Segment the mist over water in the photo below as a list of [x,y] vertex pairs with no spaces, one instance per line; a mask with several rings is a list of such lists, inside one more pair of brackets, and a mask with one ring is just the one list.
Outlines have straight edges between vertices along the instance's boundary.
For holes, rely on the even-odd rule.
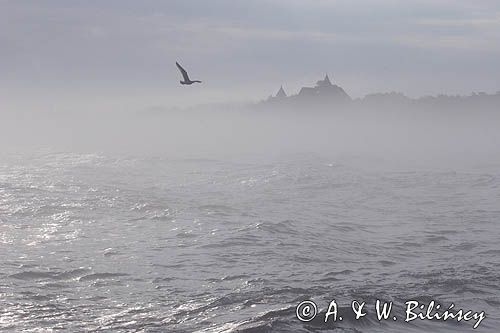
[[443,165],[451,167],[496,162],[500,136],[496,126],[500,118],[498,112],[482,110],[415,110],[372,108],[361,110],[334,110],[322,112],[309,109],[291,111],[283,110],[253,110],[233,108],[223,111],[216,109],[171,111],[165,110],[89,110],[18,113],[2,114],[1,150],[9,152],[64,151],[88,153],[122,154],[205,158],[256,155],[263,157],[272,157],[284,154],[315,153],[330,157],[346,155],[378,159],[382,161],[407,162],[416,164]]
[[[500,264],[499,258],[500,176],[498,114],[477,110],[449,112],[371,109],[360,111],[253,111],[238,109],[224,112],[218,109],[182,111],[107,111],[43,112],[26,116],[2,114],[0,185],[0,329],[10,332],[46,330],[79,331],[155,332],[313,332],[320,330],[340,332],[472,332],[472,323],[417,321],[405,325],[402,304],[408,299],[435,300],[446,306],[453,302],[460,308],[486,312],[487,316],[476,332],[496,332],[500,319],[498,312]],[[377,299],[392,300],[398,305],[399,322],[379,323],[374,316],[362,321],[347,320],[339,324],[301,323],[295,317],[295,305],[312,297],[324,311],[333,298],[346,309],[354,298],[372,303]]]

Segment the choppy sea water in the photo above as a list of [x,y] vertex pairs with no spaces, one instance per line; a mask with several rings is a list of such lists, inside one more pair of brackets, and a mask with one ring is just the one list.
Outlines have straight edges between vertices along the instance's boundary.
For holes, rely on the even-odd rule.
[[[476,332],[497,332],[500,322],[500,167],[464,171],[435,169],[404,170],[372,169],[341,160],[331,160],[315,156],[297,156],[257,162],[227,160],[140,158],[58,153],[27,157],[15,156],[0,162],[0,331],[12,332],[294,332],[473,332],[472,323],[419,321],[404,324],[402,304],[407,300],[437,301],[446,306],[454,302],[457,308],[485,311],[486,317]],[[314,300],[322,312],[333,298],[347,314],[352,300],[366,301],[369,307],[378,299],[393,301],[399,321],[378,322],[373,315],[359,321],[347,318],[341,322],[323,324],[317,320],[304,324],[295,317],[295,305],[306,299]]]

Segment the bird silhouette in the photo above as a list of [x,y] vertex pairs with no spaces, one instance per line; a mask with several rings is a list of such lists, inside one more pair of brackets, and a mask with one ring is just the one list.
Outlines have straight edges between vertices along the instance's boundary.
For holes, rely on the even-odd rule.
[[202,81],[196,80],[191,80],[188,75],[187,71],[177,62],[176,61],[176,65],[183,77],[183,81],[181,81],[179,82],[183,85],[190,85],[194,83],[202,83]]

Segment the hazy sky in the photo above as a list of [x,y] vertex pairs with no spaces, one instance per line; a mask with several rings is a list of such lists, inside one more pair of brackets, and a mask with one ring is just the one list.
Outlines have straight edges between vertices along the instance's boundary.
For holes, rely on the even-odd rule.
[[[0,98],[9,106],[47,105],[56,108],[71,102],[117,105],[185,105],[231,101],[251,101],[267,97],[283,84],[287,92],[296,92],[300,86],[312,84],[326,72],[353,97],[360,97],[370,92],[401,91],[410,96],[444,93],[497,92],[500,88],[500,1],[496,0],[272,0],[169,0],[165,1],[131,0],[0,0]],[[204,85],[186,87],[179,85],[180,77],[174,64],[177,59],[190,71],[193,78],[204,80]]]

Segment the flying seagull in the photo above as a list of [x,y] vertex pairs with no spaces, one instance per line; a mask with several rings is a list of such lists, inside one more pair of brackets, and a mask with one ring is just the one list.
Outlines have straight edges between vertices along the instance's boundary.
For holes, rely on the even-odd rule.
[[176,65],[181,73],[184,81],[180,81],[181,84],[184,85],[190,85],[194,83],[202,83],[202,81],[196,80],[192,81],[189,77],[187,71],[177,62],[176,61]]

